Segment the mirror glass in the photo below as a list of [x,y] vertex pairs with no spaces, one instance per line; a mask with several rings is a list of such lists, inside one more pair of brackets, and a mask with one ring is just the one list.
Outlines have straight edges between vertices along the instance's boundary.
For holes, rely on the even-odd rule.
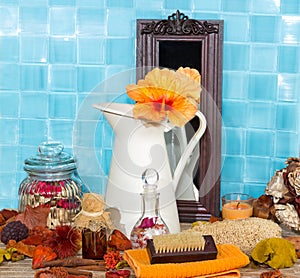
[[173,69],[177,70],[180,66],[184,65],[189,67],[194,68],[201,72],[201,48],[202,44],[201,41],[190,41],[192,42],[186,41],[169,41],[160,41],[158,50],[159,56],[159,66]]

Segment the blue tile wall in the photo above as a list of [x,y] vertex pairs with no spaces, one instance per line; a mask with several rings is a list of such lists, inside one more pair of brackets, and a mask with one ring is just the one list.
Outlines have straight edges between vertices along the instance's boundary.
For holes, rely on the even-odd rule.
[[47,6],[43,5],[45,6],[20,6],[19,9],[19,24],[22,33],[31,33],[39,34],[43,34],[47,33],[48,25],[48,10]]
[[230,43],[232,42],[227,43],[225,40],[224,47],[224,64],[223,66],[224,70],[239,71],[248,71],[249,69],[250,49],[249,45],[245,44],[235,43]]
[[247,13],[249,12],[249,0],[246,0],[242,2],[238,0],[223,0],[222,2],[221,0],[222,10],[223,12],[234,13],[234,12]]
[[259,45],[254,44],[250,49],[251,53],[250,70],[256,72],[272,72],[276,71],[277,65],[277,50],[276,46],[272,45],[264,44],[257,44]]
[[[125,85],[134,81],[134,75],[127,72],[135,68],[135,21],[139,18],[150,18],[164,19],[178,9],[190,17],[200,19],[224,19],[223,102],[223,130],[222,147],[223,165],[221,175],[221,194],[236,191],[248,193],[256,197],[262,194],[267,183],[276,169],[284,167],[284,160],[290,156],[299,156],[300,142],[300,5],[299,0],[260,0],[258,5],[256,0],[176,0],[132,0],[128,1],[108,0],[0,0],[0,187],[0,207],[17,207],[19,184],[26,175],[23,169],[24,159],[36,154],[38,143],[49,139],[62,141],[66,151],[79,156],[78,167],[89,190],[104,194],[112,153],[113,133],[110,127],[92,107],[93,102],[116,101],[129,102],[125,92]],[[90,98],[92,91],[100,92],[97,99]]]
[[254,101],[275,101],[277,97],[277,75],[275,74],[266,74],[254,73],[250,73],[249,78],[248,96],[249,100]]
[[289,102],[287,101],[295,102],[299,101],[300,97],[300,93],[299,95],[298,90],[300,84],[300,80],[299,75],[281,73],[279,74],[278,75],[278,100],[280,101],[284,101]]
[[[76,50],[76,43],[77,43],[75,38],[53,37],[51,37],[49,41],[49,63],[54,64],[72,64],[76,63],[77,59]],[[89,53],[88,50],[87,53]]]
[[19,59],[19,52],[18,54],[19,48],[19,38],[16,36],[1,36],[0,39],[0,47],[2,51],[1,50],[0,57],[0,61],[3,62],[8,62],[17,63]]
[[[265,43],[274,43],[278,42],[279,38],[279,29],[278,24],[279,18],[278,16],[264,15],[252,15],[250,18],[250,38],[252,42]],[[272,30],[270,30],[271,25],[272,26]],[[255,5],[258,6],[260,5]]]
[[280,6],[278,2],[279,1],[269,0],[262,0],[258,6],[255,1],[251,1],[250,10],[251,11],[254,13],[273,14],[277,14],[280,10]]

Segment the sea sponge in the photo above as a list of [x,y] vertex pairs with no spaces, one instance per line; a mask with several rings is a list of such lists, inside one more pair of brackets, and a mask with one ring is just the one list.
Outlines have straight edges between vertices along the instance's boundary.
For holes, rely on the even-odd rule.
[[293,244],[289,241],[283,238],[270,238],[261,241],[256,245],[251,254],[251,258],[256,262],[268,265],[274,269],[278,269],[292,267],[296,261],[297,257],[295,249]]
[[262,240],[269,238],[281,238],[282,228],[278,224],[271,220],[255,217],[251,217],[246,219],[229,220],[217,221],[213,223],[205,222],[195,222],[190,230],[186,231],[197,231],[204,235],[212,235],[216,244],[232,244],[238,246],[242,251],[248,255],[250,255],[254,247]]

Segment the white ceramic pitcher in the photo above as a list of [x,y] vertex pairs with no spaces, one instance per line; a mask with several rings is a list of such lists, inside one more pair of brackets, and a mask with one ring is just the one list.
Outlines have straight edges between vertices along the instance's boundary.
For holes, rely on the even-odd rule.
[[141,176],[144,170],[148,168],[153,168],[157,170],[159,174],[158,188],[160,195],[160,212],[163,219],[166,223],[171,233],[178,233],[180,229],[175,193],[177,185],[194,149],[205,130],[206,126],[206,121],[204,115],[198,110],[196,114],[200,121],[199,127],[187,145],[185,150],[182,154],[172,177],[164,134],[172,128],[168,124],[148,122],[143,120],[135,119],[132,114],[133,104],[117,103],[100,103],[93,106],[101,111],[111,126],[115,134],[113,151],[105,197],[106,204],[111,210],[115,226],[129,236],[133,227],[140,215],[141,209],[141,203],[140,194],[143,190],[143,186]]

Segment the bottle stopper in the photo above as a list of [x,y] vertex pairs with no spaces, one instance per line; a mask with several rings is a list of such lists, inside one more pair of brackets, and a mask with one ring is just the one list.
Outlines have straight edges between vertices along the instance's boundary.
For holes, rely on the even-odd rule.
[[155,169],[151,168],[145,170],[142,175],[142,179],[144,186],[143,186],[145,190],[155,190],[157,187],[157,183],[159,179],[159,175],[157,171]]

